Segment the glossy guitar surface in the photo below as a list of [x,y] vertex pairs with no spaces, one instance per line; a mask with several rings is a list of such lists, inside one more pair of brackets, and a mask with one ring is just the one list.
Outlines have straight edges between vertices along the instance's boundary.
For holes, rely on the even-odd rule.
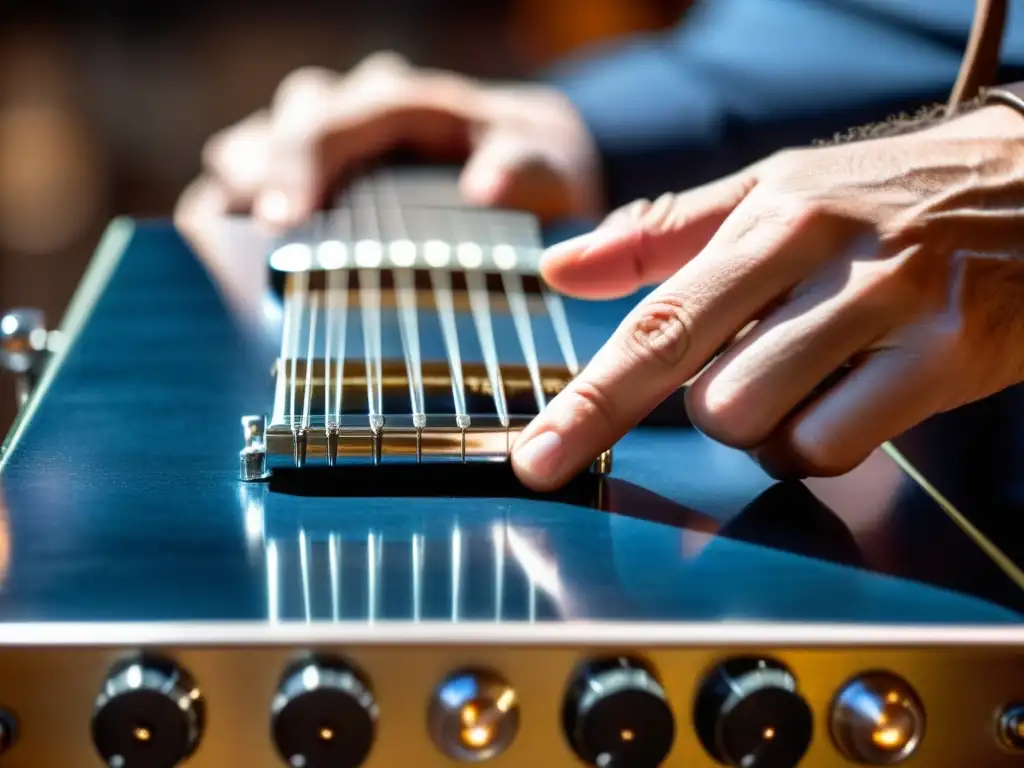
[[[1016,765],[1018,760],[1000,735],[1002,710],[1024,696],[1024,581],[1016,567],[963,527],[959,512],[920,483],[908,461],[890,445],[845,478],[776,485],[744,454],[719,446],[687,426],[641,426],[617,445],[610,477],[583,476],[566,491],[546,497],[525,494],[505,465],[351,466],[250,484],[239,481],[240,416],[269,411],[283,316],[258,250],[240,245],[207,269],[166,223],[114,222],[64,323],[66,348],[57,354],[5,446],[0,470],[3,556],[0,590],[0,704],[20,726],[4,766],[102,765],[92,717],[112,665],[142,650],[158,652],[189,671],[203,697],[205,720],[188,766],[286,766],[271,703],[290,660],[313,650],[353,663],[374,693],[374,725],[366,766],[447,765],[427,726],[430,692],[452,669],[483,665],[517,692],[518,731],[493,765],[575,765],[591,758],[562,715],[573,664],[608,653],[651,665],[675,724],[664,765],[710,766],[737,759],[730,744],[709,747],[701,732],[723,734],[723,707],[699,696],[700,681],[733,656],[752,657],[783,666],[812,715],[800,765],[845,766],[834,724],[846,682],[871,670],[889,670],[917,693],[929,726],[910,751],[921,766]],[[630,301],[595,304],[565,300],[579,357],[588,358],[631,306]],[[144,742],[160,734],[130,720],[114,723]],[[623,741],[648,738],[623,727]]]

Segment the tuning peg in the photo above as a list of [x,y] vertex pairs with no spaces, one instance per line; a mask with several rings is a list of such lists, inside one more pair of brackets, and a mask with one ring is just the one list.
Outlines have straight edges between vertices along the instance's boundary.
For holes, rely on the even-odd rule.
[[8,373],[15,377],[19,406],[26,402],[40,372],[45,355],[50,347],[50,333],[46,330],[44,313],[40,310],[27,308],[9,310],[0,319],[0,371]]

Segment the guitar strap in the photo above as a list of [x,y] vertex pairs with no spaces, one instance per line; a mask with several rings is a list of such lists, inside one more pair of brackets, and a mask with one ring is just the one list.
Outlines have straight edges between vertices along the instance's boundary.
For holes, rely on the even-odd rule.
[[955,84],[947,104],[947,113],[951,115],[956,112],[961,105],[979,95],[984,87],[994,84],[998,69],[1000,54],[1007,16],[1007,0],[976,0],[974,19],[968,43]]

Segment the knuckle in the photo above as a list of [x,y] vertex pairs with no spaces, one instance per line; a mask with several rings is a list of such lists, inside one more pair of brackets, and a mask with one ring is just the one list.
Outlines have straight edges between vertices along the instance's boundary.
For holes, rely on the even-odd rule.
[[681,297],[666,294],[642,303],[626,323],[625,343],[630,357],[641,363],[654,363],[661,367],[673,369],[680,365],[689,352],[691,337],[691,322]]
[[642,211],[638,211],[636,217],[644,234],[656,236],[664,233],[672,228],[673,221],[676,210],[676,194],[666,193],[644,207]]
[[788,434],[788,452],[791,456],[794,464],[800,474],[818,477],[832,477],[844,474],[855,468],[864,457],[852,455],[851,446],[839,440],[837,435],[823,435],[816,431],[799,425]]
[[332,71],[321,67],[308,66],[294,70],[285,76],[277,87],[275,101],[286,99],[295,94],[311,90],[324,88],[331,84],[337,77]]
[[403,71],[408,67],[408,61],[400,54],[394,51],[386,50],[375,52],[365,57],[358,66],[357,69],[365,73],[393,73]]
[[588,421],[594,420],[610,424],[615,424],[617,411],[613,399],[607,395],[602,387],[584,379],[578,379],[566,391],[572,398],[571,409],[577,419]]
[[751,417],[755,411],[747,407],[747,396],[735,387],[717,384],[714,379],[708,381],[702,376],[689,387],[685,395],[687,415],[694,426],[711,439],[730,447],[743,450],[753,449],[762,442],[765,436],[756,419]]

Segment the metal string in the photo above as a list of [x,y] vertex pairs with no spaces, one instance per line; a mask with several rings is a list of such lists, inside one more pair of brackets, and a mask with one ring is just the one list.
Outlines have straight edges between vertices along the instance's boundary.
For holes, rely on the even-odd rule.
[[379,267],[383,258],[382,248],[378,238],[379,228],[376,208],[372,205],[360,204],[360,210],[366,214],[365,226],[369,231],[355,245],[355,257],[359,287],[364,347],[369,423],[371,431],[377,436],[383,425],[383,391],[381,330],[381,296]]
[[297,372],[298,352],[301,333],[301,320],[304,315],[305,309],[304,305],[308,293],[309,277],[309,272],[300,272],[296,278],[295,313],[291,327],[292,335],[290,341],[291,358],[290,363],[290,390],[289,425],[294,428],[296,424],[297,402]]
[[[422,363],[418,327],[418,312],[414,273],[410,268],[399,266],[392,270],[401,339],[409,389],[413,425],[418,431],[426,425],[424,388],[422,376]],[[414,263],[416,245],[409,239],[401,209],[400,200],[389,179],[381,185],[390,199],[384,207],[385,211],[394,214],[392,223],[394,230],[389,247],[393,263]],[[419,440],[417,446],[417,461],[421,458]]]
[[295,278],[289,274],[286,279],[283,320],[283,326],[281,338],[281,349],[276,372],[276,383],[272,424],[282,424],[284,420],[286,403],[287,381],[287,362],[290,357],[291,326],[295,322],[293,318],[296,303],[295,296]]
[[541,291],[550,317],[563,358],[571,375],[575,376],[580,372],[580,367],[574,346],[562,296],[546,286],[542,285]]
[[[325,411],[325,424],[340,425],[342,409],[348,306],[349,272],[344,267],[348,257],[348,244],[352,241],[351,212],[344,203],[336,215],[336,239],[322,243],[320,247],[328,246],[339,251],[338,257],[331,261],[341,268],[331,269],[327,274],[327,300],[328,314],[325,344]],[[335,362],[332,392],[332,357]],[[332,410],[332,393],[334,400],[334,406]],[[338,338],[335,347],[335,334]]]
[[313,364],[315,352],[315,348],[319,302],[319,294],[313,292],[310,296],[309,325],[309,335],[307,343],[306,363],[306,369],[302,423],[302,428],[308,430],[310,426],[310,415],[313,385]]
[[524,354],[536,401],[538,412],[544,409],[546,400],[541,381],[536,349],[532,330],[530,313],[521,277],[518,273],[503,272],[502,281],[519,341]]
[[[470,418],[467,412],[463,371],[457,331],[457,327],[450,272],[434,268],[430,273],[435,304],[438,314],[449,367],[456,421],[457,425],[462,429],[470,427]],[[447,245],[438,241],[438,245]]]
[[493,396],[496,412],[502,426],[507,428],[509,424],[506,399],[494,334],[490,308],[490,299],[484,275],[476,269],[481,250],[479,245],[472,239],[467,215],[460,216],[457,212],[453,215],[453,227],[457,248],[457,256],[461,264],[465,268],[464,272],[471,311]]

